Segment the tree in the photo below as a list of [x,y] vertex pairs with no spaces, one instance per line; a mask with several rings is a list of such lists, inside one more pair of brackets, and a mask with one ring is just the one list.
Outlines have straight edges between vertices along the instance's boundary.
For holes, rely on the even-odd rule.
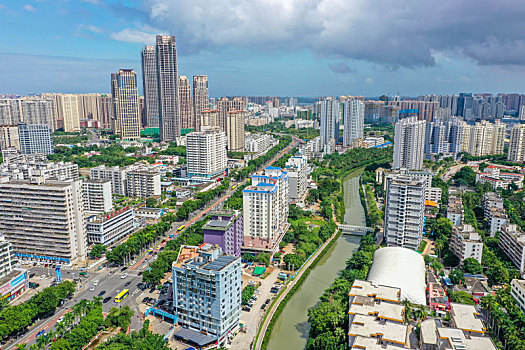
[[483,268],[481,264],[479,263],[477,259],[473,258],[466,258],[463,262],[463,268],[464,272],[471,274],[479,274],[483,272]]
[[449,277],[450,279],[453,284],[461,284],[465,283],[465,280],[464,275],[462,270],[458,269],[454,269],[449,275]]
[[110,326],[123,328],[122,329],[126,331],[131,322],[131,319],[134,313],[129,306],[125,306],[120,308],[113,307],[110,311],[105,320],[105,324],[108,328]]
[[107,249],[105,245],[99,243],[94,245],[93,246],[89,254],[89,257],[93,259],[98,259],[102,257],[102,253],[103,255],[105,253]]
[[296,270],[300,268],[304,262],[304,261],[303,257],[297,254],[291,253],[290,254],[286,254],[283,259],[284,262],[289,270]]
[[452,302],[464,304],[475,305],[475,303],[471,295],[468,293],[464,291],[458,291],[454,292],[450,292],[449,295]]

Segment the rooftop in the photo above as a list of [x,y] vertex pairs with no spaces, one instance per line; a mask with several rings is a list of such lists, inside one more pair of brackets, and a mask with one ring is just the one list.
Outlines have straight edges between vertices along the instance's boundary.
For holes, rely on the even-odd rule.
[[406,346],[407,342],[407,326],[405,325],[393,323],[389,322],[389,323],[382,324],[376,320],[374,316],[357,314],[354,317],[349,330],[349,336],[360,336],[370,338],[375,338],[378,334],[382,334],[382,340]]
[[394,304],[386,302],[376,303],[373,297],[360,296],[356,296],[353,301],[349,308],[349,314],[374,315],[377,317],[382,319],[396,321],[402,323],[403,321],[404,306],[399,304]]
[[448,342],[448,348],[467,350],[477,350],[481,349],[488,350],[496,350],[496,348],[489,337],[476,337],[476,336],[467,338],[462,330],[455,328],[442,328],[440,327],[436,329],[439,336],[443,341]]
[[353,284],[349,293],[349,296],[362,296],[373,297],[377,299],[385,300],[400,303],[400,296],[401,292],[400,288],[391,287],[377,284],[372,282],[359,280],[355,280]]
[[485,328],[481,320],[477,317],[478,313],[473,305],[460,304],[456,303],[450,303],[451,311],[451,318],[455,327],[456,327],[462,330],[479,333],[485,333]]

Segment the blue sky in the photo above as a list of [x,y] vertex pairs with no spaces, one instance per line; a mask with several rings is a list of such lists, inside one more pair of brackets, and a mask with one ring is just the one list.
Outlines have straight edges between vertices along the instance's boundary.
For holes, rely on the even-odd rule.
[[155,34],[168,33],[176,36],[179,56],[178,68],[181,75],[209,74],[211,95],[255,95],[312,96],[351,94],[370,96],[389,94],[415,95],[432,93],[485,92],[523,92],[525,73],[525,7],[514,1],[506,0],[477,2],[473,0],[444,0],[437,3],[412,0],[253,0],[156,0],[130,1],[75,0],[0,0],[0,93],[25,94],[47,92],[109,92],[109,75],[120,68],[133,68],[140,74],[140,49],[146,43],[153,43]]

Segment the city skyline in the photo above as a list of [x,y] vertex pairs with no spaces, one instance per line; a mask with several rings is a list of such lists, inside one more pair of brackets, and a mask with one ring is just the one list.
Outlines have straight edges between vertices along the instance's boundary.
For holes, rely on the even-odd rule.
[[[0,93],[25,95],[46,92],[80,93],[93,92],[109,93],[106,77],[119,69],[132,69],[141,73],[141,50],[145,44],[153,45],[156,34],[168,34],[176,37],[179,54],[180,76],[209,75],[210,96],[244,95],[317,96],[352,94],[376,96],[384,94],[411,96],[435,93],[451,94],[463,91],[520,92],[520,82],[525,76],[525,67],[522,58],[524,30],[521,25],[524,9],[511,3],[489,2],[482,7],[471,1],[445,4],[438,8],[412,1],[400,3],[367,4],[350,1],[343,4],[330,0],[317,2],[298,1],[285,5],[258,1],[251,4],[232,3],[227,6],[218,1],[211,6],[200,2],[158,0],[122,2],[93,0],[44,2],[31,0],[14,3],[0,0],[0,77]],[[138,74],[139,93],[142,94],[142,74]]]

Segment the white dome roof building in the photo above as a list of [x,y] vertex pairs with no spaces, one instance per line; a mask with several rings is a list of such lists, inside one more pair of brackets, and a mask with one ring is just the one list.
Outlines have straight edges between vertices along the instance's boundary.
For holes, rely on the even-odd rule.
[[380,285],[401,288],[401,301],[406,299],[415,304],[426,305],[425,263],[423,257],[418,253],[410,249],[399,247],[387,247],[378,249],[374,254],[372,265],[366,280]]

